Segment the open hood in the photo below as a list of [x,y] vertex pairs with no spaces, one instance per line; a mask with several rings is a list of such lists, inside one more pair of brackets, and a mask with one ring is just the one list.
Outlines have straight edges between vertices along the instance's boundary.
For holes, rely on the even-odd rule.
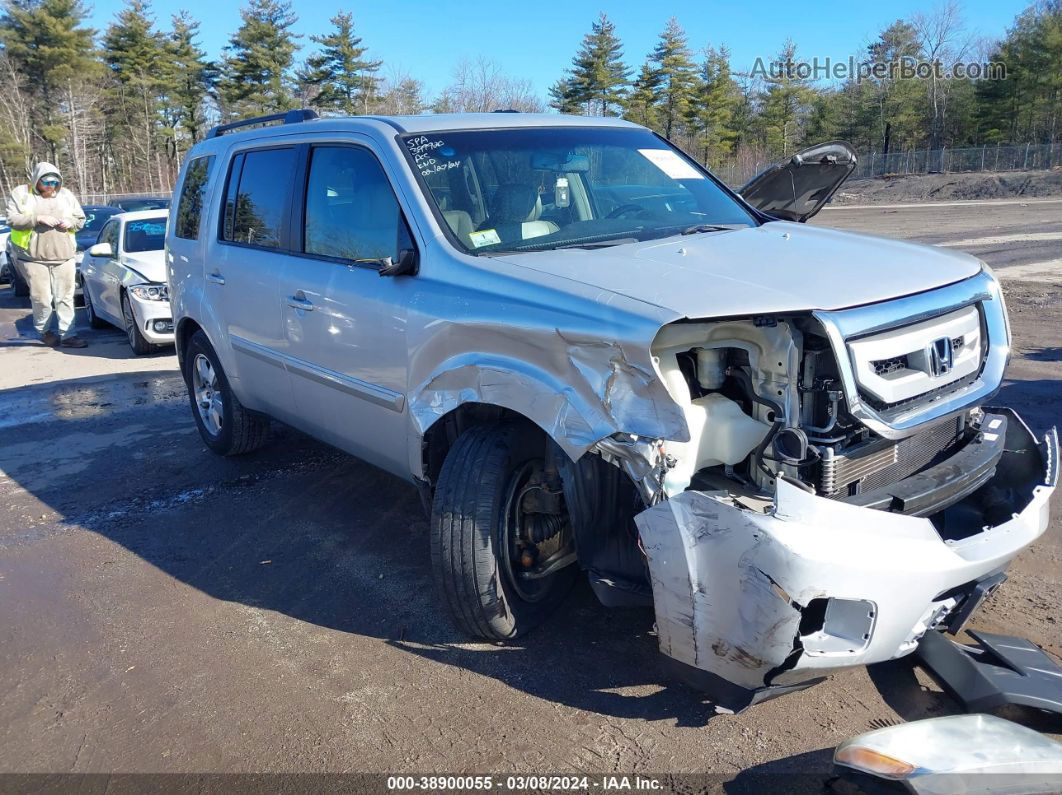
[[779,219],[804,222],[816,214],[854,170],[857,162],[856,153],[849,144],[841,141],[833,141],[811,147],[795,154],[787,161],[772,166],[754,178],[738,191],[747,202],[757,209]]

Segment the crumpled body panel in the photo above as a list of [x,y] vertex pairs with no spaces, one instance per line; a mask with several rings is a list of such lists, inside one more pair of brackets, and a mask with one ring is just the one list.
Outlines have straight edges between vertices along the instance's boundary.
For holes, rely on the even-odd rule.
[[494,317],[467,322],[435,323],[431,335],[417,351],[414,362],[437,362],[419,381],[409,395],[410,415],[419,437],[446,413],[466,403],[483,403],[510,409],[534,421],[575,461],[597,441],[620,431],[647,437],[686,440],[689,436],[685,418],[654,370],[648,344],[659,325],[634,318],[632,326],[611,325],[616,338],[607,340],[590,332],[540,325],[532,313],[525,314],[525,322],[517,327],[509,314],[498,315],[494,307]]
[[[958,602],[944,593],[1004,569],[1011,559],[1045,531],[1048,521],[1048,500],[1057,482],[1058,440],[1054,432],[1024,452],[1043,461],[1035,480],[1025,483],[1024,508],[1002,523],[959,540],[944,541],[930,520],[863,508],[813,495],[783,480],[778,483],[775,507],[770,513],[758,513],[740,506],[725,493],[687,491],[639,514],[636,519],[650,569],[661,652],[677,660],[751,691],[808,680],[826,669],[880,662],[910,653],[926,630],[938,624]],[[801,638],[801,619],[813,599],[829,600],[839,605],[867,604],[866,637],[823,642],[823,631]]]

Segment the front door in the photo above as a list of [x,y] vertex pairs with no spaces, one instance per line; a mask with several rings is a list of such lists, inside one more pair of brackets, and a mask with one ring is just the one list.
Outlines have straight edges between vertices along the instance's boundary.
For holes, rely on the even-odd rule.
[[309,431],[359,457],[394,472],[407,473],[405,395],[407,378],[406,313],[417,280],[403,276],[380,276],[380,259],[397,258],[401,250],[413,247],[404,217],[385,171],[369,147],[342,144],[320,144],[307,147],[302,190],[296,190],[292,246],[301,255],[290,257],[279,279],[290,372],[301,424],[310,424]]
[[82,284],[83,290],[89,291],[94,311],[100,316],[120,327],[124,327],[120,303],[120,290],[122,279],[122,267],[119,262],[120,252],[119,248],[121,223],[117,220],[111,220],[106,224],[98,239],[98,243],[108,243],[111,247],[111,255],[107,257],[95,257],[86,252],[81,266]]

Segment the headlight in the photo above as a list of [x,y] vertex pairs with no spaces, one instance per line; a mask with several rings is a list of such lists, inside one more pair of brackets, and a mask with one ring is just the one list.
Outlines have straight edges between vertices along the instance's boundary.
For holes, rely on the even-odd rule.
[[169,301],[167,284],[144,284],[142,285],[136,285],[129,288],[130,292],[137,297],[143,300],[158,301]]
[[1037,793],[1062,791],[1062,745],[1031,729],[991,715],[971,714],[921,720],[869,732],[842,743],[835,752],[834,763],[882,778],[902,782],[915,793],[930,795],[982,792]]

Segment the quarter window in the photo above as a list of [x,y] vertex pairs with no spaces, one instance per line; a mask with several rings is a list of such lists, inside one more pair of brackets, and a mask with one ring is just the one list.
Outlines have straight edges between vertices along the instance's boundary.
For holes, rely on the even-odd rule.
[[186,239],[198,240],[204,198],[208,179],[214,160],[213,156],[195,158],[188,164],[177,209],[175,221],[175,236]]
[[376,158],[367,150],[358,147],[313,147],[305,200],[304,249],[306,253],[348,260],[396,258],[400,249],[411,247],[405,223],[387,177]]
[[247,152],[234,159],[226,199],[222,239],[237,243],[265,248],[281,248],[284,224],[287,210],[287,201],[294,174],[296,158],[294,148],[280,148]]

